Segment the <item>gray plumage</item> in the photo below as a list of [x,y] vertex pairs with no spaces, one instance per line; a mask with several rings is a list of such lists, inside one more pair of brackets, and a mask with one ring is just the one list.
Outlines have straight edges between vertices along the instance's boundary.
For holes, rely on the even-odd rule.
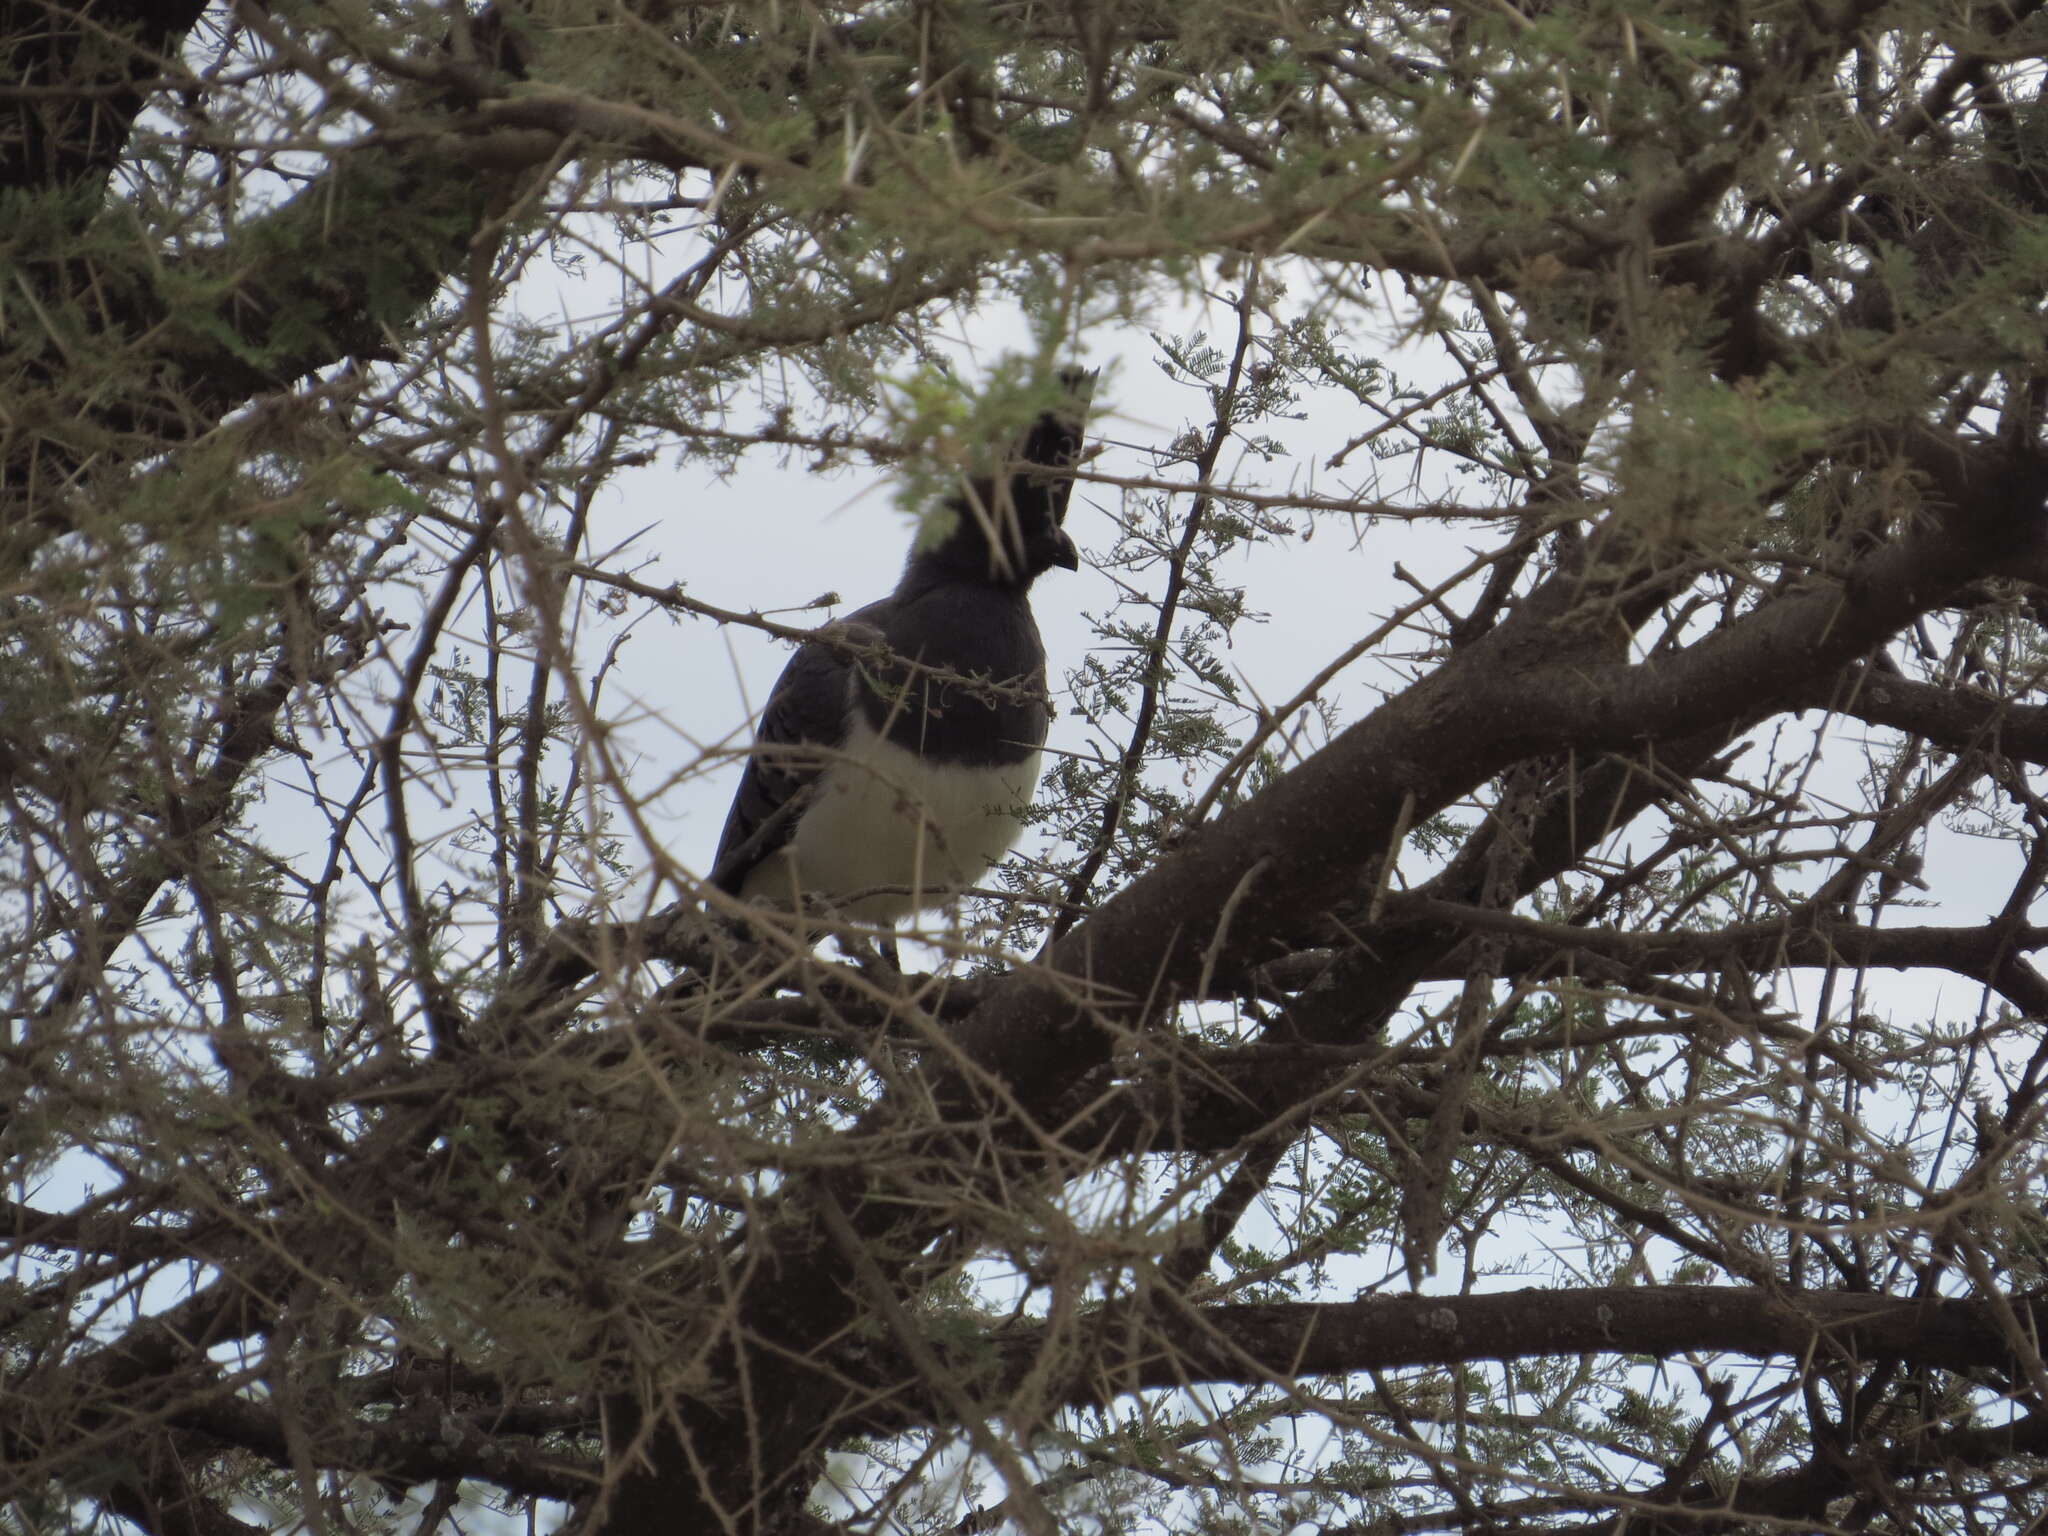
[[850,916],[886,922],[935,905],[981,877],[1014,841],[1035,787],[1048,724],[1044,650],[1028,599],[1032,581],[1050,567],[1078,568],[1078,555],[1063,526],[1072,480],[1032,468],[1070,469],[1078,459],[1093,373],[1063,372],[1070,403],[1037,418],[1016,451],[1017,466],[1006,477],[976,480],[949,504],[953,526],[929,548],[914,548],[893,593],[850,614],[836,629],[860,653],[814,640],[800,647],[773,688],[720,841],[712,880],[730,894],[795,906],[801,893],[828,898]]

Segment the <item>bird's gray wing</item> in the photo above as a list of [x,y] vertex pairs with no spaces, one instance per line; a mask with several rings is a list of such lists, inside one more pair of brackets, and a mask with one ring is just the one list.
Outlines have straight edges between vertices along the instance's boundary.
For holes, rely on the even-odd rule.
[[[750,871],[789,841],[809,787],[821,775],[833,752],[845,745],[849,729],[850,681],[854,663],[843,649],[813,640],[799,647],[772,689],[722,833],[711,879],[721,889],[737,895]],[[847,641],[881,641],[879,603],[860,610],[835,627]]]

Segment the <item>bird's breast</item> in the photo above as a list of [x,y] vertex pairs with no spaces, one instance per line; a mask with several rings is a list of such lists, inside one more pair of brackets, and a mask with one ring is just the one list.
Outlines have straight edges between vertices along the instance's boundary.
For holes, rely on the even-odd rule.
[[[969,765],[910,750],[880,731],[858,710],[847,743],[822,774],[787,846],[749,874],[741,893],[792,903],[797,892],[819,893],[840,903],[854,917],[887,922],[940,904],[959,889],[975,884],[1016,840],[1039,775],[1040,753],[1031,743],[1018,743],[1018,761]],[[903,888],[886,894],[859,895],[877,887]]]

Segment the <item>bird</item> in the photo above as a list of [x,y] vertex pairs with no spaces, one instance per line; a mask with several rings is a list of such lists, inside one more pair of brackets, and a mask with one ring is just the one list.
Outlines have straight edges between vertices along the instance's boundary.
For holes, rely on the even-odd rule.
[[730,896],[797,912],[821,898],[846,919],[885,925],[944,904],[980,879],[1014,843],[1036,787],[1049,721],[1045,649],[1028,599],[1035,579],[1054,567],[1077,571],[1080,556],[1064,525],[1096,372],[1062,370],[1063,401],[1035,418],[1001,474],[969,479],[914,543],[894,590],[800,646],[769,695],[719,842],[709,881]]

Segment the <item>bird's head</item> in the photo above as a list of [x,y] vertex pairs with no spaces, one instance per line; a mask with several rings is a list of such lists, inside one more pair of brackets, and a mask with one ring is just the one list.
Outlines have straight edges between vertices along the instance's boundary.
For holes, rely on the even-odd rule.
[[1070,471],[1080,458],[1086,413],[1097,373],[1070,368],[1059,375],[1067,397],[1061,406],[1038,416],[1017,446],[1006,476],[973,478],[960,495],[947,499],[946,508],[951,517],[933,544],[914,555],[912,562],[956,576],[1021,589],[1049,568],[1078,569],[1078,551],[1063,526],[1072,488],[1070,475],[1043,471]]

